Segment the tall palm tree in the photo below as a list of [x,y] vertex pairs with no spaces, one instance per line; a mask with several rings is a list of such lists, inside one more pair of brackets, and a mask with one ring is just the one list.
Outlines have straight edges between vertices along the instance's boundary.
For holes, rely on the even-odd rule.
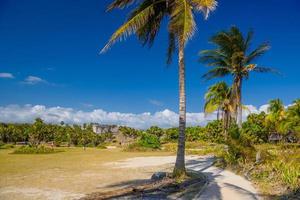
[[240,128],[241,127],[242,121],[242,84],[243,80],[248,78],[250,72],[275,72],[274,69],[258,66],[257,64],[254,64],[255,59],[261,56],[271,48],[267,43],[261,43],[258,47],[251,51],[250,47],[253,37],[253,32],[249,31],[245,37],[237,27],[232,27],[227,31],[222,31],[213,36],[210,41],[217,47],[211,50],[205,50],[200,52],[200,62],[206,63],[209,67],[213,67],[207,73],[203,75],[203,78],[210,79],[219,77],[223,77],[227,75],[232,75],[233,79],[233,95],[235,96],[237,104],[235,113],[236,113],[237,122]]
[[215,84],[210,87],[205,95],[205,102],[204,109],[205,113],[211,113],[217,110],[217,111],[221,110],[222,112],[223,127],[225,138],[227,138],[227,134],[230,123],[232,113],[234,112],[235,104],[235,99],[232,98],[232,88],[228,86],[225,82],[220,82]]
[[207,19],[209,12],[215,9],[217,4],[216,0],[114,0],[108,7],[108,12],[116,8],[124,8],[130,5],[137,5],[130,13],[126,21],[121,27],[117,29],[103,49],[101,51],[102,53],[108,50],[116,41],[121,40],[132,34],[136,34],[140,41],[144,44],[152,45],[164,18],[167,18],[168,22],[168,29],[169,43],[167,53],[167,63],[171,62],[173,53],[178,49],[179,75],[179,134],[177,156],[174,171],[174,175],[181,175],[185,173],[185,136],[186,114],[185,78],[184,49],[187,42],[193,35],[195,30],[194,11],[202,11]]

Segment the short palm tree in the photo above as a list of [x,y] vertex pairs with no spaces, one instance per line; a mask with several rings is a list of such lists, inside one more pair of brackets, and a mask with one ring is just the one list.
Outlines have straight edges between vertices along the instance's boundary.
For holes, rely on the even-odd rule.
[[270,114],[281,116],[282,116],[282,114],[284,111],[284,107],[283,102],[279,99],[274,99],[269,101],[269,106],[267,110]]
[[245,37],[237,27],[231,27],[229,31],[222,31],[213,36],[210,41],[217,47],[211,50],[205,50],[200,52],[200,62],[207,64],[209,67],[213,67],[207,73],[203,75],[203,78],[208,79],[223,77],[227,75],[232,75],[233,79],[233,95],[235,96],[237,105],[235,113],[239,127],[241,127],[242,121],[242,84],[243,80],[248,78],[250,72],[275,72],[275,70],[270,68],[262,67],[254,63],[255,60],[269,50],[270,46],[266,43],[261,43],[258,47],[251,51],[250,50],[250,45],[252,41],[253,37],[253,32],[249,31]]
[[132,34],[136,34],[140,41],[144,44],[152,44],[160,28],[160,26],[164,18],[168,18],[168,28],[169,42],[167,54],[167,62],[170,63],[173,54],[177,47],[178,51],[179,73],[179,134],[177,156],[174,171],[174,175],[181,175],[185,173],[185,136],[186,114],[185,78],[184,49],[187,42],[193,35],[195,30],[194,11],[202,11],[207,19],[209,12],[215,9],[217,4],[216,0],[114,0],[108,7],[108,12],[116,8],[124,8],[130,5],[134,5],[136,6],[130,13],[125,23],[118,29],[117,29],[103,49],[100,52],[104,52],[110,48],[116,41],[121,40]]
[[300,137],[300,99],[296,99],[291,106],[288,107],[286,111],[286,116],[283,122],[280,127],[281,131],[286,133],[291,132],[293,132],[299,135]]
[[205,104],[204,109],[205,113],[211,113],[217,110],[218,114],[216,115],[219,116],[219,112],[221,109],[222,113],[223,127],[225,137],[227,138],[227,134],[230,123],[231,116],[234,111],[235,105],[235,99],[232,98],[232,88],[228,86],[225,82],[220,82],[215,84],[210,87],[205,95]]
[[268,113],[267,120],[268,126],[270,126],[271,131],[278,131],[282,130],[280,128],[282,122],[284,121],[285,117],[285,109],[283,103],[280,99],[274,99],[269,101]]

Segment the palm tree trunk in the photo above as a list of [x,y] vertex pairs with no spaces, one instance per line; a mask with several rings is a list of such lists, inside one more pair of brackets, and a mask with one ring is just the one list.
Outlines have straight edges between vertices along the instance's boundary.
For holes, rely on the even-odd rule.
[[229,122],[229,113],[226,109],[224,112],[223,124],[224,136],[226,142],[228,137]]
[[185,174],[185,137],[186,117],[186,105],[185,84],[185,74],[184,53],[184,45],[180,43],[179,48],[179,132],[178,145],[176,161],[173,173],[174,176],[177,177]]
[[220,111],[220,107],[218,107],[217,112],[217,120],[219,120]]
[[240,77],[236,77],[234,81],[235,87],[236,96],[237,100],[237,110],[236,108],[237,116],[237,123],[239,128],[243,127],[242,126],[242,95],[241,91],[242,87],[242,78]]

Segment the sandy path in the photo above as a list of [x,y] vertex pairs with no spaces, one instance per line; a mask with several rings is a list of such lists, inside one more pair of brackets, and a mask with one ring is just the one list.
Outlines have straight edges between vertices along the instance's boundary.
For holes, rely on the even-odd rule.
[[[206,200],[256,200],[260,199],[258,194],[256,190],[248,180],[229,171],[220,169],[213,166],[212,165],[214,158],[210,156],[186,156],[186,162],[187,168],[202,172],[206,174],[208,178],[209,183],[202,193],[196,196],[195,199]],[[157,156],[155,157],[138,157],[107,164],[117,168],[131,168],[153,166],[157,165],[170,164],[175,162],[175,156]]]

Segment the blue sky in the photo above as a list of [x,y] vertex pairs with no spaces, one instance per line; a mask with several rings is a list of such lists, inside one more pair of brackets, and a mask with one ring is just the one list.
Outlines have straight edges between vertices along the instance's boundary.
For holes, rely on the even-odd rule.
[[[177,112],[178,98],[178,75],[177,60],[170,66],[166,68],[165,61],[167,38],[165,26],[161,31],[152,49],[143,48],[133,35],[125,41],[114,45],[112,49],[103,55],[98,54],[116,28],[124,22],[128,10],[105,13],[105,7],[109,1],[97,0],[62,0],[58,1],[48,0],[0,0],[0,73],[11,73],[14,78],[0,78],[0,106],[4,107],[11,104],[26,105],[24,104],[67,107],[87,111],[98,108],[108,111],[131,113],[154,112],[167,109]],[[257,62],[263,66],[274,67],[282,72],[283,76],[263,74],[254,74],[244,83],[243,94],[244,104],[259,106],[267,103],[270,99],[279,97],[287,104],[299,97],[300,85],[300,68],[298,60],[300,49],[300,2],[296,0],[288,0],[284,1],[274,0],[263,1],[259,0],[248,1],[220,0],[217,10],[205,22],[200,14],[196,15],[198,31],[195,36],[188,44],[186,50],[187,92],[187,112],[203,112],[203,96],[208,86],[218,80],[205,82],[200,78],[207,69],[201,64],[197,63],[199,50],[213,48],[208,42],[210,36],[220,30],[228,28],[232,25],[237,25],[244,33],[251,28],[255,30],[254,45],[264,41],[269,41],[272,47],[270,51]]]

